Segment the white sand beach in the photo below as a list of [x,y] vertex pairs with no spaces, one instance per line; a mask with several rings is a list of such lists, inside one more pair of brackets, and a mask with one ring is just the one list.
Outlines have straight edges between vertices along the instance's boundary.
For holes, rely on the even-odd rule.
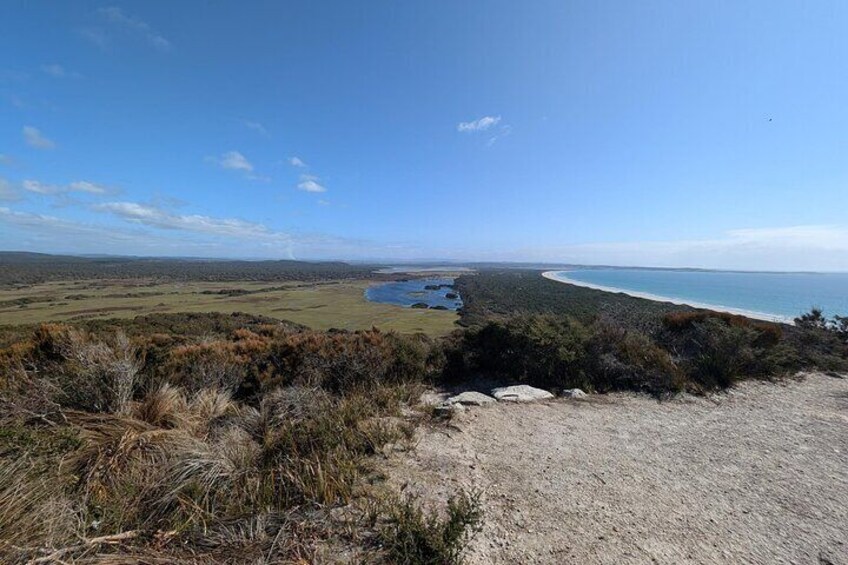
[[575,280],[563,275],[563,271],[547,271],[542,273],[542,277],[559,282],[612,293],[620,293],[637,298],[688,306],[739,315],[758,320],[791,324],[795,324],[792,319],[784,316],[729,307],[721,305],[704,303],[673,297],[662,296],[649,293],[599,285]]

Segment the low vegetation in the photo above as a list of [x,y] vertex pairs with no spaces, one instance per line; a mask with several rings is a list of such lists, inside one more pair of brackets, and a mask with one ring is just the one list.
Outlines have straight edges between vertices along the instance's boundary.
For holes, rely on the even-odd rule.
[[687,307],[653,301],[566,284],[541,277],[539,270],[522,270],[515,269],[503,271],[493,270],[483,271],[478,274],[458,277],[453,284],[463,298],[464,306],[460,312],[462,325],[469,327],[481,325],[493,319],[509,317],[520,314],[551,314],[557,316],[567,315],[582,323],[589,323],[600,317],[604,318],[618,325],[650,335],[660,329],[662,316],[670,312],[692,310]]
[[666,328],[652,337],[635,330],[624,328],[603,318],[585,324],[572,318],[542,314],[524,315],[490,322],[455,335],[446,350],[446,374],[455,379],[470,374],[488,374],[503,380],[529,384],[554,390],[578,388],[593,392],[636,390],[660,396],[683,391],[698,393],[729,387],[739,380],[751,378],[776,378],[804,369],[848,371],[848,349],[838,337],[820,329],[801,329],[784,334],[779,325],[750,322],[742,323],[739,319],[709,312],[687,313],[666,316]]
[[[6,563],[115,560],[205,562],[314,560],[339,545],[369,560],[395,561],[404,553],[408,563],[457,562],[466,526],[473,525],[466,502],[451,501],[446,522],[406,503],[406,519],[399,521],[398,505],[384,505],[376,522],[364,513],[353,522],[335,520],[332,509],[367,500],[375,455],[410,443],[416,419],[402,413],[440,369],[432,339],[370,330],[358,332],[319,332],[256,320],[234,329],[213,315],[194,330],[220,328],[212,333],[158,331],[154,333],[127,332],[115,327],[40,326],[27,338],[0,350],[0,561]],[[145,318],[142,322],[163,331],[170,324]],[[174,328],[185,329],[178,320],[170,320]],[[413,540],[417,549],[401,549]],[[391,545],[378,541],[407,539]]]
[[394,498],[383,504],[380,516],[385,520],[380,530],[380,538],[390,560],[394,563],[440,565],[460,562],[465,544],[481,526],[480,494],[463,492],[449,499],[446,517],[425,513],[418,502],[414,497]]
[[729,387],[742,378],[775,378],[801,369],[848,370],[845,320],[813,311],[790,326],[753,321],[743,317],[653,303],[564,285],[519,273],[461,277],[467,327],[442,338],[372,329],[320,331],[258,315],[199,313],[149,314],[130,320],[97,320],[5,328],[0,334],[0,560],[4,563],[151,563],[312,562],[343,554],[346,559],[398,563],[457,563],[481,520],[478,495],[460,492],[443,508],[432,508],[413,498],[401,498],[381,492],[377,460],[392,450],[408,447],[424,414],[409,410],[426,386],[479,375],[557,390],[578,387],[594,392],[629,390],[663,396],[682,391],[700,393]]
[[453,330],[458,317],[454,311],[416,310],[368,301],[364,296],[365,290],[383,275],[363,275],[363,279],[350,280],[254,281],[175,281],[152,279],[98,279],[48,282],[36,285],[0,287],[0,332],[3,326],[52,322],[87,322],[93,320],[133,319],[142,315],[169,313],[243,313],[299,323],[315,329],[368,329],[375,325],[387,330],[395,330],[407,333],[421,332],[431,335],[443,335]]

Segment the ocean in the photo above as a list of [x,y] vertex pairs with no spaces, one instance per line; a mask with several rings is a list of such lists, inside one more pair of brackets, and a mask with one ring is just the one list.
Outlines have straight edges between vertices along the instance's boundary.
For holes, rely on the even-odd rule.
[[605,290],[621,292],[641,297],[739,313],[765,319],[789,321],[814,307],[821,308],[828,317],[835,315],[848,315],[848,273],[771,273],[716,271],[685,271],[642,269],[579,269],[544,273],[550,278]]

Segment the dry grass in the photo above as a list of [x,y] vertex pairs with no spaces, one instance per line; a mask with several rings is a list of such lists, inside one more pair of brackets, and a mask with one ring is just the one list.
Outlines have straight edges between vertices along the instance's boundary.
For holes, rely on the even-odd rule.
[[15,460],[0,460],[0,556],[13,556],[22,548],[36,546],[49,548],[58,547],[74,541],[83,531],[83,526],[74,503],[64,492],[63,485],[56,481],[49,468],[26,457]]
[[[152,313],[195,312],[242,312],[295,322],[319,330],[335,328],[351,330],[368,329],[373,326],[407,333],[422,332],[433,336],[447,334],[455,328],[458,315],[452,311],[418,310],[369,302],[363,296],[371,281],[325,281],[320,283],[290,282],[285,284],[250,281],[228,282],[178,282],[163,283],[141,280],[115,280],[111,281],[63,281],[38,284],[22,289],[0,289],[0,324],[24,324],[117,318],[129,318]],[[15,301],[32,301],[20,305]]]
[[[422,350],[401,348],[395,338],[376,332],[331,335],[286,333],[270,327],[261,334],[239,330],[229,341],[211,340],[188,347],[165,339],[169,349],[149,352],[120,334],[100,337],[67,326],[40,327],[27,347],[17,345],[2,353],[11,362],[4,368],[0,394],[9,410],[3,417],[20,436],[0,438],[25,455],[16,461],[0,459],[0,559],[4,562],[60,562],[178,562],[202,555],[202,562],[228,562],[235,556],[253,555],[255,560],[312,559],[320,545],[339,535],[328,512],[363,495],[362,486],[372,470],[368,459],[390,445],[403,445],[411,439],[414,423],[398,417],[402,403],[419,394],[423,368]],[[211,352],[233,366],[272,356],[268,376],[286,370],[288,378],[269,378],[261,392],[247,398],[233,398],[235,387],[224,372],[216,378],[187,378],[199,351],[200,359]],[[58,438],[68,430],[75,441],[40,449],[32,440],[40,435]],[[175,378],[193,385],[187,389],[173,383]],[[43,408],[35,397],[44,394]]]
[[365,534],[369,521],[336,521],[332,510],[371,496],[368,483],[376,478],[373,457],[410,446],[418,416],[401,408],[417,400],[439,356],[432,358],[433,341],[377,331],[319,333],[284,325],[259,325],[205,337],[185,337],[176,332],[155,335],[89,330],[59,325],[42,325],[27,341],[0,350],[0,501],[0,562],[132,563],[181,562],[210,563],[315,561],[332,544],[348,545],[375,558],[386,557]]

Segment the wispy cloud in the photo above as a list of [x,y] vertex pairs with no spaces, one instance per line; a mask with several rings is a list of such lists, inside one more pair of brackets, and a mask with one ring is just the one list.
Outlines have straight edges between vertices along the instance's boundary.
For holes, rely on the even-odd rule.
[[467,133],[469,133],[487,130],[496,125],[501,121],[501,116],[485,116],[476,120],[468,122],[460,122],[457,126],[457,131]]
[[115,192],[115,190],[98,184],[87,181],[76,181],[69,184],[69,188],[73,191],[90,193],[91,194],[106,194]]
[[[319,177],[313,174],[301,173],[299,177],[299,181],[297,185],[297,189],[309,193],[323,193],[327,192],[327,188],[322,183]],[[307,163],[297,156],[291,156],[288,161],[294,167],[302,169],[308,169]],[[325,205],[329,202],[325,200],[319,200],[319,204]]]
[[342,238],[324,234],[293,234],[272,229],[258,223],[228,218],[218,218],[202,215],[179,215],[149,204],[130,202],[111,202],[91,209],[116,219],[123,223],[85,223],[48,215],[27,213],[0,206],[0,248],[18,248],[44,252],[137,254],[142,255],[265,258],[283,258],[294,259],[296,255],[316,259],[336,259],[340,257],[358,257],[362,258],[385,256],[388,247],[361,240]]
[[84,39],[101,50],[105,51],[107,49],[109,42],[107,36],[102,30],[95,28],[85,28],[78,31],[79,35]]
[[54,78],[62,79],[63,78],[68,78],[77,79],[83,77],[80,73],[68,70],[58,64],[48,64],[41,67],[42,72]]
[[103,195],[118,192],[115,189],[87,181],[75,181],[65,185],[59,185],[43,183],[38,180],[27,179],[22,182],[22,187],[27,191],[38,194],[51,196],[67,194],[72,192],[83,193],[98,195]]
[[152,29],[150,25],[139,18],[125,14],[121,8],[113,6],[102,8],[98,11],[108,22],[117,27],[131,32],[143,37],[148,44],[161,51],[168,51],[171,47],[171,43],[164,37]]
[[57,185],[51,185],[34,180],[28,179],[23,181],[22,185],[24,189],[30,192],[43,195],[56,195],[67,191],[64,187]]
[[83,252],[112,253],[161,254],[166,253],[185,255],[187,249],[201,251],[207,247],[208,244],[188,241],[184,238],[166,238],[139,228],[125,228],[78,222],[47,215],[16,211],[6,207],[0,207],[0,224],[3,228],[0,240],[7,246],[13,244],[31,250],[76,253]]
[[491,146],[495,144],[498,140],[511,134],[512,130],[511,126],[507,125],[504,125],[499,128],[499,130],[487,140],[487,146]]
[[7,180],[3,178],[0,178],[0,201],[4,201],[9,202],[21,200],[21,196],[19,192],[12,183]]
[[235,150],[226,152],[218,157],[206,157],[207,162],[213,163],[226,170],[241,172],[247,180],[261,182],[271,182],[271,177],[255,172],[255,166],[240,152]]
[[323,185],[319,183],[319,178],[313,175],[304,174],[300,176],[300,181],[297,186],[299,190],[312,193],[323,193],[328,190]]
[[16,164],[16,160],[12,157],[8,155],[4,154],[0,154],[0,165],[7,166],[13,166]]
[[216,161],[223,169],[241,171],[248,173],[252,173],[254,170],[252,163],[241,153],[237,151],[230,151],[221,155],[219,159]]
[[39,129],[32,126],[24,126],[22,132],[25,142],[31,146],[40,149],[54,149],[56,144],[53,141],[42,134]]
[[240,239],[255,243],[289,245],[292,238],[286,233],[272,230],[261,224],[232,218],[218,218],[202,215],[177,215],[155,206],[133,202],[110,202],[93,206],[95,210],[110,213],[126,221],[164,230],[175,230]]
[[256,121],[246,120],[242,120],[242,125],[248,129],[256,132],[264,137],[269,137],[269,133],[262,123]]

